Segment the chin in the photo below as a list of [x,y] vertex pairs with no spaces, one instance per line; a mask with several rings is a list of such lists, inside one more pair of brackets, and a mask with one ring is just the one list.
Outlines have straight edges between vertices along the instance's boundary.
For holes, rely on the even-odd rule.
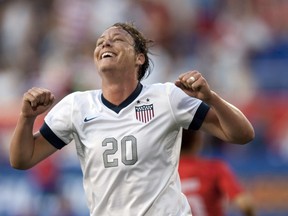
[[103,65],[97,69],[99,69],[99,71],[104,72],[112,72],[116,70],[117,68],[115,66],[109,65],[106,66],[105,64],[105,66]]

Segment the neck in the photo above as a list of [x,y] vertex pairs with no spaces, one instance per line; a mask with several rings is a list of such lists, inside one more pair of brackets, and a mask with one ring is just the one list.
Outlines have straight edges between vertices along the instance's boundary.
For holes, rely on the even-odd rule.
[[129,97],[136,87],[139,82],[137,78],[137,69],[135,68],[132,70],[126,67],[127,68],[122,69],[111,67],[112,68],[108,68],[100,70],[99,73],[102,79],[102,90],[104,98],[110,102],[111,103],[117,106],[123,102],[127,97]]
[[136,88],[138,84],[138,80],[134,81],[132,81],[123,83],[119,82],[112,82],[114,83],[109,82],[109,84],[104,82],[102,82],[102,89],[104,98],[110,102],[111,103],[117,106],[121,104],[124,100],[128,98]]

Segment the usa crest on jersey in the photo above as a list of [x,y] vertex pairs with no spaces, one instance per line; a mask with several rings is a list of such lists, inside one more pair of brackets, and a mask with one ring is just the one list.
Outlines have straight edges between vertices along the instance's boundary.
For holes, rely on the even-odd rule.
[[150,121],[150,120],[154,118],[154,113],[153,104],[148,104],[150,105],[135,106],[136,119],[141,122],[146,123]]

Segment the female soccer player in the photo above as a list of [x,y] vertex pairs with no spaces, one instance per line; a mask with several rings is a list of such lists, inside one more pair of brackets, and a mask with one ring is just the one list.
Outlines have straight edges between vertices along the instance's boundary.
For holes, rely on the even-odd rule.
[[11,143],[10,154],[10,162],[13,167],[19,169],[29,169],[69,143],[74,140],[83,173],[83,181],[91,216],[114,215],[136,216],[144,215],[167,216],[184,216],[191,215],[189,204],[181,191],[177,167],[179,155],[180,141],[176,138],[181,128],[197,130],[201,129],[225,141],[242,144],[249,142],[255,137],[253,127],[241,111],[224,100],[220,96],[210,89],[209,85],[199,72],[194,70],[184,73],[173,83],[145,85],[141,84],[141,80],[147,75],[149,67],[148,49],[149,41],[132,25],[124,23],[117,23],[104,31],[96,43],[94,54],[94,60],[101,78],[102,88],[98,90],[71,93],[54,106],[45,117],[45,121],[39,132],[33,133],[33,124],[36,117],[51,108],[54,98],[52,92],[46,89],[33,87],[24,94],[22,108]]

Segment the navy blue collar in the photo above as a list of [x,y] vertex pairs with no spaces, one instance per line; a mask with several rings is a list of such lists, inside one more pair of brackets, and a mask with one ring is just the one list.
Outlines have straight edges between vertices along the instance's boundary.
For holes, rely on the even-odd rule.
[[102,93],[101,95],[101,99],[104,105],[108,107],[110,109],[117,113],[118,113],[124,108],[130,104],[140,93],[143,87],[143,85],[139,82],[136,88],[131,94],[131,95],[127,98],[120,104],[118,106],[113,104],[106,99],[104,97]]

